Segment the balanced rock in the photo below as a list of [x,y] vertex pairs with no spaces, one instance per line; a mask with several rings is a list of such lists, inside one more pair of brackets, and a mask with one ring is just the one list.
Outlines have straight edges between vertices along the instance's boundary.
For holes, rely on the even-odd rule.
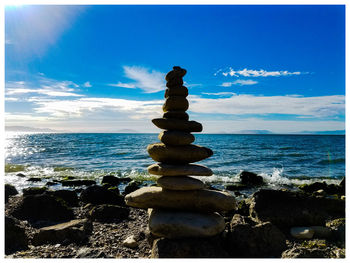
[[184,77],[187,72],[186,70],[181,68],[182,67],[176,66],[174,66],[172,71],[168,72],[166,76],[165,77],[166,81],[168,82],[175,79],[182,79],[182,77]]
[[187,97],[188,95],[188,89],[184,86],[181,86],[177,87],[167,88],[165,91],[164,97],[167,98],[171,96],[178,96]]
[[152,120],[152,121],[158,128],[168,130],[173,130],[191,132],[201,132],[203,128],[201,124],[195,121],[190,121],[178,119],[157,118]]
[[189,119],[189,115],[184,111],[168,111],[163,114],[163,118],[170,119],[176,119],[188,121]]
[[163,237],[172,238],[195,237],[207,237],[216,235],[222,232],[225,227],[225,223],[223,217],[216,213],[200,213],[196,212],[174,211],[163,210],[155,209],[151,209],[149,220],[149,227],[152,234]]
[[185,176],[176,176],[178,177],[172,176],[163,176],[157,180],[157,184],[161,187],[165,189],[172,190],[192,190],[203,189],[204,187],[204,183],[200,180],[191,177]]
[[194,142],[195,138],[191,133],[178,131],[162,131],[158,136],[159,140],[165,144],[168,145],[188,145]]
[[125,200],[127,205],[139,208],[149,208],[178,209],[188,211],[188,210],[209,212],[210,211],[227,211],[235,208],[235,198],[226,192],[201,189],[202,190],[185,191],[179,191],[162,189],[161,187],[144,187],[125,196]]
[[204,166],[200,165],[193,164],[175,165],[162,163],[159,163],[151,165],[147,168],[150,174],[168,176],[183,176],[187,175],[206,176],[210,176],[213,174],[212,170]]
[[184,83],[182,79],[180,77],[179,79],[175,79],[171,80],[166,83],[166,87],[171,88],[177,87],[181,87]]
[[213,153],[210,149],[205,147],[194,145],[188,145],[178,146],[166,145],[162,143],[156,143],[148,145],[147,150],[152,159],[156,161],[161,162],[172,164],[185,164],[199,161],[210,157]]
[[172,96],[167,98],[163,106],[163,110],[164,112],[171,111],[185,111],[188,109],[189,105],[188,100],[185,98],[181,96]]

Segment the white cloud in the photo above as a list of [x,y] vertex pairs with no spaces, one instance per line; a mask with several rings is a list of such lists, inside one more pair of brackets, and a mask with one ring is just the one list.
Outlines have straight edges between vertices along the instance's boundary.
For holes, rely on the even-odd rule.
[[267,71],[262,69],[258,70],[253,70],[245,68],[246,69],[240,70],[233,70],[231,67],[228,71],[224,71],[223,70],[222,75],[226,76],[230,75],[231,76],[240,77],[238,76],[249,77],[269,77],[273,76],[275,77],[284,76],[297,75],[306,74],[308,73],[303,73],[298,71],[294,72],[284,71]]
[[248,79],[249,80],[247,80],[240,79],[232,82],[225,82],[220,85],[220,86],[227,87],[231,87],[233,85],[253,85],[259,83],[256,81]]
[[91,84],[89,81],[88,81],[84,83],[83,86],[88,88],[93,86]]
[[201,94],[216,96],[229,96],[236,95],[236,93],[230,92],[225,92],[209,93],[204,92]]
[[240,115],[249,114],[285,114],[307,116],[311,116],[316,118],[329,117],[335,116],[340,114],[344,114],[345,108],[345,96],[341,95],[328,96],[310,97],[282,96],[265,96],[243,95],[237,95],[227,98],[219,98],[217,99],[203,98],[196,96],[189,96],[190,104],[190,110],[197,113],[226,114]]
[[[138,66],[124,66],[123,68],[126,77],[135,81],[134,83],[130,83],[127,85],[133,85],[137,88],[143,89],[142,90],[146,93],[153,93],[161,91],[165,89],[165,78],[164,80],[165,73],[160,72],[155,70],[150,70],[146,68]],[[124,85],[125,88],[125,82],[123,85]],[[131,86],[127,87],[130,88]]]
[[136,85],[135,84],[127,83],[123,83],[119,82],[116,84],[108,84],[108,86],[117,87],[128,88],[132,89],[136,88]]

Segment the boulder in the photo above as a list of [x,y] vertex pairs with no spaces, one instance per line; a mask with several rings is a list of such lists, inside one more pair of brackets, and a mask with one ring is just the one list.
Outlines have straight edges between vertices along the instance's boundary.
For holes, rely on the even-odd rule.
[[183,78],[186,74],[187,73],[186,69],[184,69],[178,66],[174,66],[172,71],[168,72],[166,76],[165,75],[165,80],[168,82],[175,79],[179,79]]
[[72,243],[81,244],[87,241],[89,236],[92,231],[92,223],[86,219],[76,219],[63,223],[39,229],[39,232],[34,235],[32,240],[32,244],[36,246],[46,244],[58,244],[56,243],[63,244],[61,243],[67,244]]
[[278,227],[287,231],[290,227],[297,226],[301,226],[324,225],[327,219],[332,218],[345,217],[345,201],[337,199],[322,198],[309,196],[299,192],[294,192],[278,190],[262,189],[253,194],[252,201],[250,207],[250,215],[255,218],[261,221],[269,221]]
[[182,111],[168,111],[163,114],[163,118],[168,119],[178,119],[187,121],[189,120],[189,116],[186,112]]
[[7,203],[10,196],[17,195],[18,193],[18,192],[14,186],[9,184],[5,184],[5,203]]
[[93,180],[64,180],[60,181],[63,187],[64,186],[88,186],[96,184],[97,183]]
[[110,184],[112,186],[118,186],[121,182],[120,178],[110,175],[107,175],[103,177],[101,184]]
[[127,186],[126,186],[124,190],[123,195],[126,195],[135,191],[139,189],[141,184],[140,183],[135,181],[130,181],[132,182],[129,182]]
[[201,124],[195,121],[190,121],[178,119],[157,118],[152,120],[153,124],[157,126],[158,128],[168,130],[173,130],[189,132],[201,132],[203,128]]
[[174,190],[192,190],[203,189],[204,187],[204,183],[200,180],[191,177],[185,176],[162,176],[157,180],[157,184],[161,187],[165,189]]
[[38,195],[31,195],[25,196],[19,201],[18,206],[11,211],[11,215],[19,219],[23,220],[27,220],[32,223],[39,221],[43,221],[56,222],[69,220],[74,218],[73,212],[62,200],[50,195],[50,194],[45,193]]
[[196,162],[207,158],[213,155],[213,153],[211,149],[205,147],[194,145],[172,146],[161,143],[156,143],[148,145],[147,150],[152,159],[156,161],[171,164],[184,164]]
[[269,222],[259,223],[247,217],[236,214],[233,217],[230,223],[230,230],[227,237],[227,249],[229,252],[231,257],[250,258],[263,258],[280,257],[282,252],[287,248],[285,235],[275,226]]
[[188,95],[188,89],[184,86],[174,86],[176,87],[167,88],[165,91],[164,97],[167,98],[171,96],[176,96],[187,97]]
[[213,174],[212,170],[204,166],[200,165],[193,164],[189,164],[175,165],[163,163],[156,163],[158,164],[153,164],[148,167],[147,169],[150,174],[168,176],[184,176],[188,175],[201,176],[210,176]]
[[8,255],[20,250],[24,250],[28,249],[28,240],[27,236],[25,232],[25,229],[20,226],[18,220],[15,219],[11,217],[5,216],[5,254]]
[[256,174],[256,173],[245,171],[241,171],[239,174],[240,182],[245,185],[254,186],[258,186],[263,184],[263,177]]
[[125,200],[127,205],[140,208],[152,208],[177,209],[195,211],[202,211],[206,212],[213,211],[225,211],[235,209],[235,198],[226,192],[201,189],[202,190],[184,191],[176,191],[163,189],[160,187],[145,187],[125,196]]
[[293,227],[290,229],[290,233],[292,237],[299,239],[309,239],[313,238],[315,231],[310,227]]
[[179,131],[162,131],[158,136],[159,140],[165,144],[168,145],[188,145],[195,141],[195,137],[191,133]]
[[55,197],[60,198],[64,201],[65,201],[68,206],[75,207],[79,205],[79,202],[77,194],[75,191],[67,190],[58,190],[54,191],[48,191],[47,193]]
[[189,105],[189,103],[187,99],[181,96],[171,96],[166,99],[165,102],[162,107],[164,112],[171,111],[185,111],[188,109]]
[[102,222],[120,222],[123,220],[128,218],[129,214],[129,208],[119,206],[115,205],[109,205],[103,204],[105,205],[99,205],[95,207],[89,212],[89,216],[92,220]]
[[223,217],[217,213],[199,213],[194,212],[161,210],[157,209],[151,209],[149,220],[149,228],[152,234],[156,236],[171,238],[198,237],[208,237],[216,235],[222,232],[225,227],[225,223]]
[[82,191],[80,195],[80,199],[82,202],[94,204],[109,204],[124,205],[124,201],[122,197],[114,192],[109,190],[102,186],[94,185],[88,187]]
[[154,240],[152,248],[151,258],[227,258],[228,254],[223,247],[223,241],[221,237],[215,236],[216,237],[204,238],[190,238],[174,239],[162,238]]
[[25,188],[21,191],[23,191],[23,196],[33,195],[42,194],[46,191],[47,191],[48,188],[46,187],[27,187],[29,188]]

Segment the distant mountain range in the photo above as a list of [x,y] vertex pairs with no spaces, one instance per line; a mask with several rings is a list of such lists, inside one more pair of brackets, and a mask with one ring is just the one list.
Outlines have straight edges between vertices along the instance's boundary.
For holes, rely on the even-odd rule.
[[24,126],[5,126],[5,131],[8,132],[41,132],[56,133],[69,132],[67,131],[60,131],[47,128],[36,128]]
[[[318,135],[345,135],[345,130],[337,130],[333,131],[305,131],[286,133],[287,134],[303,134],[308,135],[306,134],[313,135],[311,134]],[[275,133],[271,131],[267,130],[239,130],[241,131],[229,132],[219,132],[218,134],[260,134],[281,134],[279,133]]]

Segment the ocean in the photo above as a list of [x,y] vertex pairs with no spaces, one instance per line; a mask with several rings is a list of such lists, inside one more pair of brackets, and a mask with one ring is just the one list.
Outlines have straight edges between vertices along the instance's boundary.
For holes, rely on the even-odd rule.
[[[159,142],[158,134],[78,133],[19,133],[7,132],[5,146],[5,183],[13,184],[18,190],[31,186],[42,186],[54,179],[59,180],[68,176],[73,176],[77,178],[93,179],[100,183],[103,176],[109,174],[121,177],[130,177],[136,180],[148,182],[154,181],[157,177],[148,174],[146,168],[155,162],[149,156],[146,150],[147,144]],[[224,189],[225,185],[234,183],[239,181],[237,174],[243,170],[254,172],[262,176],[269,187],[274,188],[279,188],[319,181],[325,181],[329,183],[338,183],[345,175],[345,135],[246,135],[214,134],[195,134],[196,139],[195,144],[211,148],[215,154],[211,157],[197,163],[207,166],[213,170],[214,176],[199,178],[218,188]],[[41,182],[30,182],[26,180],[31,177],[41,177]],[[25,177],[17,176],[18,172],[27,176]],[[56,188],[61,186],[50,186]]]

